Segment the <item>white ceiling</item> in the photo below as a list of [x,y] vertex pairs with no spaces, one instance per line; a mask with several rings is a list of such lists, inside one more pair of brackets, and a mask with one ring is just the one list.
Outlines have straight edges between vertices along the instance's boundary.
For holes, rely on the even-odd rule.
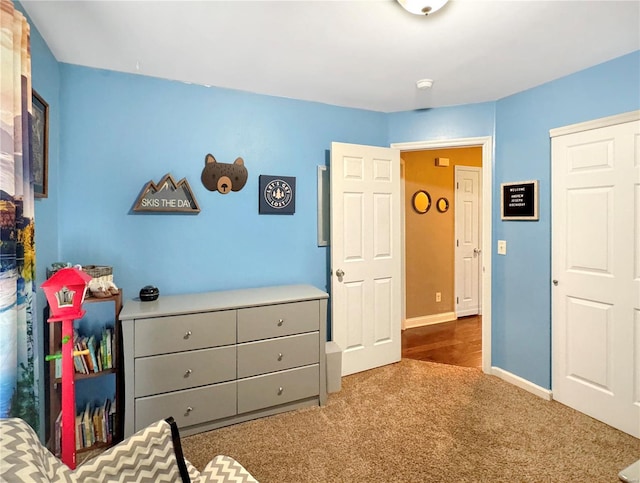
[[[441,10],[425,18],[407,13],[394,0],[268,1],[95,1],[21,0],[21,2],[58,61],[73,64],[350,107],[390,112],[495,100],[640,49],[640,1],[452,0]],[[414,83],[421,78],[433,78],[434,85],[429,91],[419,91]]]

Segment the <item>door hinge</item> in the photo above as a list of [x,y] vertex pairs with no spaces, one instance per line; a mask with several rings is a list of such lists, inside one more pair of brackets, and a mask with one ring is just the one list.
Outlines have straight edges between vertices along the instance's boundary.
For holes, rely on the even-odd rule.
[[456,247],[459,247],[459,241],[457,238],[456,243]]
[[459,304],[459,297],[456,297],[456,304]]

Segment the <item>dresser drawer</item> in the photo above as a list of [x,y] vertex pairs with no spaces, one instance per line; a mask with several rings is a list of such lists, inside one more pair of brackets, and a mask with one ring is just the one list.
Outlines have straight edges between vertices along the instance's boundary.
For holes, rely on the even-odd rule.
[[236,311],[230,311],[211,312],[135,320],[134,334],[135,342],[135,357],[146,356],[234,344],[236,340]]
[[302,399],[319,395],[319,365],[313,365],[245,379],[238,381],[238,414],[244,413],[291,402]]
[[236,346],[218,348],[197,350],[180,353],[141,358],[135,359],[135,397],[139,397],[212,384],[236,379]]
[[238,342],[245,342],[301,333],[315,331],[319,329],[319,301],[310,301],[255,307],[238,310]]
[[188,426],[198,424],[236,415],[236,381],[204,387],[180,391],[166,394],[135,399],[135,432],[157,421],[172,416],[180,429]]
[[274,339],[246,343],[238,345],[237,363],[238,367],[238,378],[248,377],[306,365],[314,364],[319,362],[319,336],[318,332],[302,334]]

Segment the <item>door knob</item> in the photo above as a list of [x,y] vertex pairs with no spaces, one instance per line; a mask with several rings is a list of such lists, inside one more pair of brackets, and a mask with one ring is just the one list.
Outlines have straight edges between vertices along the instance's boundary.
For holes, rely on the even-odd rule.
[[559,284],[558,280],[555,280],[555,278],[552,282],[554,286],[558,286],[558,282]]
[[477,254],[476,255],[481,253],[481,249],[477,248],[474,248],[473,252],[475,253],[473,254]]
[[344,277],[345,273],[342,269],[338,269],[336,272],[337,277],[341,278]]

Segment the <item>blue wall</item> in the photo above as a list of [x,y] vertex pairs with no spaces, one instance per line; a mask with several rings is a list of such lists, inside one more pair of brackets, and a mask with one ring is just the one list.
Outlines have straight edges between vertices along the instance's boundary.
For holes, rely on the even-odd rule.
[[[493,229],[494,251],[497,239],[507,240],[507,256],[493,255],[492,279],[492,364],[545,388],[551,389],[551,217],[550,200],[551,166],[549,129],[639,109],[640,105],[640,50],[628,55],[500,100],[496,104],[496,122]],[[536,222],[501,221],[499,210],[500,182],[539,179],[540,201],[540,220]]]
[[404,142],[441,140],[488,136],[493,136],[495,120],[495,102],[472,104],[439,108],[400,112],[388,114],[388,144]]
[[[303,282],[327,289],[327,248],[317,248],[317,165],[325,165],[332,141],[377,145],[386,144],[387,130],[385,114],[190,84],[61,64],[62,141],[61,145],[60,208],[59,231],[62,260],[75,263],[113,265],[115,282],[124,289],[125,297],[134,297],[145,284],[157,285],[162,295]],[[168,172],[177,180],[186,177],[200,206],[199,215],[131,213],[134,203],[146,182],[158,180]],[[259,174],[295,176],[297,190],[295,215],[258,215],[258,178]],[[250,179],[242,190],[225,195],[207,191],[199,180],[206,153],[212,153],[219,162],[232,163],[238,156],[243,157]]]

